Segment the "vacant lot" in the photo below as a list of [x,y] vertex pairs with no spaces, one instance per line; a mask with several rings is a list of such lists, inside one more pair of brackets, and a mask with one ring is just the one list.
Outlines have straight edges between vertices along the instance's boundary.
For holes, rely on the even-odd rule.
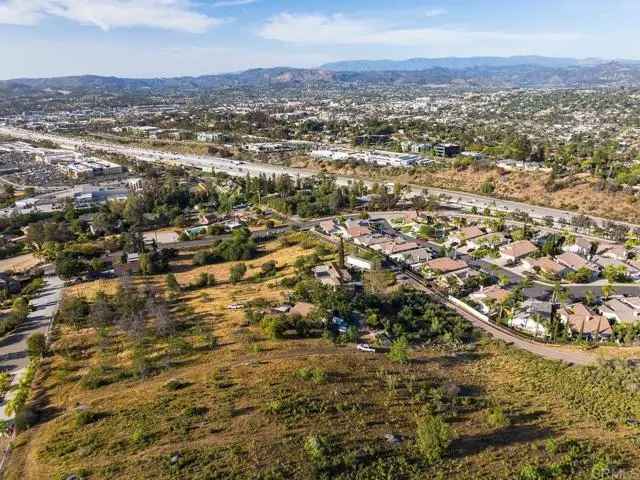
[[[404,169],[374,169],[357,166],[348,166],[339,168],[329,163],[324,163],[322,169],[327,172],[381,181],[385,180],[481,194],[483,183],[490,182],[495,188],[492,196],[543,206],[573,211],[580,213],[639,223],[640,219],[640,210],[638,206],[638,198],[626,193],[599,191],[595,188],[596,180],[591,176],[582,174],[566,180],[559,180],[552,191],[546,189],[545,184],[549,179],[549,174],[534,172],[509,172],[494,168],[475,171],[471,168],[460,170],[451,168],[432,172],[419,169],[410,174]],[[318,164],[305,158],[299,158],[292,166],[319,170]]]
[[[409,364],[396,364],[382,354],[358,353],[352,345],[336,345],[322,338],[269,340],[258,326],[247,323],[242,312],[227,310],[228,303],[282,299],[288,292],[279,286],[279,280],[294,273],[294,260],[313,251],[301,244],[285,247],[272,241],[259,259],[247,262],[250,267],[245,280],[235,286],[226,282],[232,263],[193,268],[185,254],[172,265],[182,286],[196,279],[202,270],[215,275],[218,285],[184,292],[171,304],[182,325],[175,337],[185,344],[168,358],[162,352],[175,347],[157,341],[151,350],[152,370],[142,378],[134,373],[135,355],[127,338],[115,331],[99,335],[92,329],[63,328],[40,378],[40,423],[16,439],[6,479],[64,479],[73,474],[85,479],[468,479],[608,478],[602,472],[637,479],[640,473],[635,430],[626,420],[640,418],[640,400],[632,389],[640,383],[633,370],[621,365],[590,369],[566,367],[543,361],[488,340],[464,348],[426,347],[413,353]],[[456,434],[442,459],[428,463],[416,447],[416,419],[431,413],[442,416]],[[275,259],[279,272],[265,279],[254,276],[260,264]],[[103,364],[101,382],[86,382],[89,370]],[[135,281],[164,285],[163,275]],[[211,333],[218,339],[214,347],[205,345],[202,338]]]
[[23,272],[37,265],[43,261],[32,254],[25,254],[14,257],[0,260],[0,272],[12,271],[17,272]]

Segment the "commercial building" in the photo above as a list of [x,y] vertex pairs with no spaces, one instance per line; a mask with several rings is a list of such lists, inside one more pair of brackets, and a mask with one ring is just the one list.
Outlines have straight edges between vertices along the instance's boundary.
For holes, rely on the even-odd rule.
[[447,158],[453,157],[461,154],[462,150],[460,145],[449,143],[439,144],[435,145],[434,150],[435,154],[440,157]]

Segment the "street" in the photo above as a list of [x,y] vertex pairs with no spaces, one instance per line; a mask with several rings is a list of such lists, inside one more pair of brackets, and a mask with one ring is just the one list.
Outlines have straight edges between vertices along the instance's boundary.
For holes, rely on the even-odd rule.
[[[57,276],[46,276],[43,288],[32,301],[31,305],[33,309],[25,322],[20,325],[17,329],[0,340],[0,370],[18,376],[28,363],[27,346],[27,339],[34,333],[40,333],[47,334],[51,321],[57,310],[61,297],[64,282]],[[4,410],[5,401],[0,403],[0,420],[7,419]]]

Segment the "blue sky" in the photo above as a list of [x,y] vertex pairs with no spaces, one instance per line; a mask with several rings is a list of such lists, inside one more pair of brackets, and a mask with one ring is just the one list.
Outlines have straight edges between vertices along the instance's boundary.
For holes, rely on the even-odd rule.
[[640,1],[636,0],[466,0],[178,0],[0,0],[0,78],[55,76],[86,73],[138,77],[193,75],[234,71],[255,67],[283,66],[310,67],[334,60],[424,57],[533,54],[555,56],[620,58],[640,58],[635,29],[640,20]]

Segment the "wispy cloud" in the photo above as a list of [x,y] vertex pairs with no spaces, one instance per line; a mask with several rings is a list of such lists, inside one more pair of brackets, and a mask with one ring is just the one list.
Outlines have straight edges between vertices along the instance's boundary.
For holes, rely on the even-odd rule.
[[513,33],[509,32],[422,27],[418,28],[400,27],[388,24],[383,20],[350,17],[342,14],[323,15],[319,14],[301,14],[281,13],[267,20],[258,33],[262,38],[303,45],[376,45],[399,46],[432,46],[446,45],[450,47],[461,47],[481,44],[490,45],[522,43],[559,42],[581,39],[581,34],[544,32],[538,33]]
[[63,18],[85,25],[93,25],[105,30],[129,27],[146,27],[200,33],[221,24],[223,20],[208,16],[195,10],[190,0],[4,0],[0,0],[0,24],[27,25],[37,25],[46,18],[52,16]]
[[258,0],[221,0],[214,3],[213,4],[214,7],[229,7],[247,5],[253,4],[258,2]]
[[446,15],[448,12],[446,9],[442,8],[434,8],[426,11],[423,15],[430,18],[435,17]]

